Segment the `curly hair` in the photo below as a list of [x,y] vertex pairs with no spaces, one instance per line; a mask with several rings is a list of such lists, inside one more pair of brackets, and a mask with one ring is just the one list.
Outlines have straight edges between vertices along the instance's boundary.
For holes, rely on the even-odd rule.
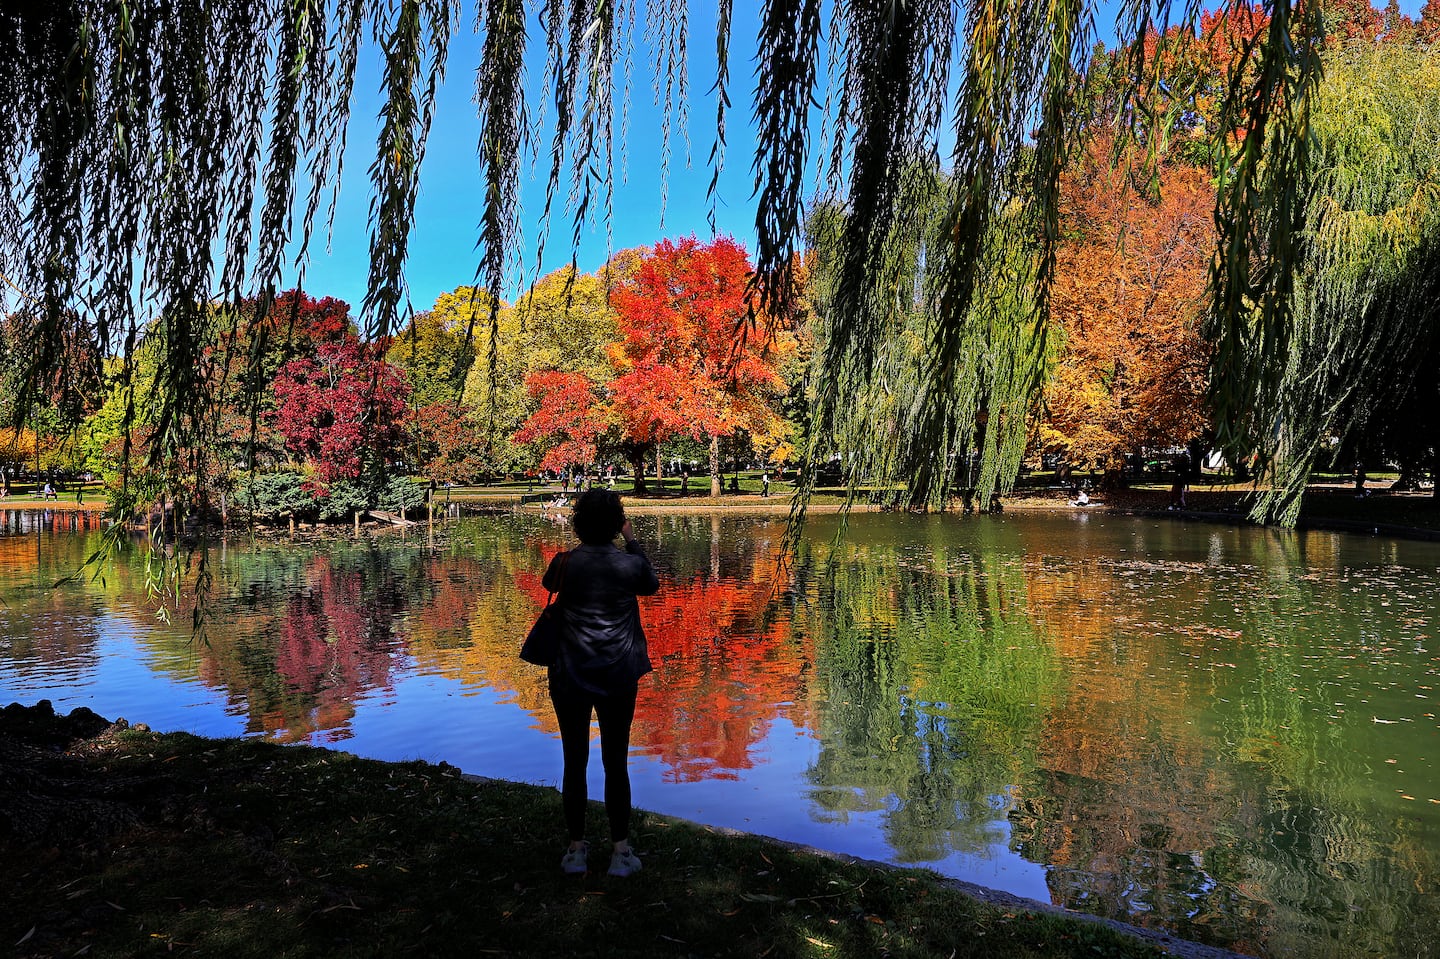
[[609,543],[619,534],[625,522],[624,509],[619,495],[611,490],[593,488],[584,492],[578,497],[573,510],[572,525],[577,538],[583,543],[591,545],[601,545]]

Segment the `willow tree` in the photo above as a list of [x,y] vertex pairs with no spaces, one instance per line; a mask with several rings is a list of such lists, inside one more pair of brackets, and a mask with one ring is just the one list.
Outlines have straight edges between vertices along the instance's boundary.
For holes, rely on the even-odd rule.
[[[1288,184],[1266,169],[1256,185],[1263,199],[1255,213],[1262,222],[1287,217],[1293,221],[1296,266],[1284,312],[1268,324],[1263,303],[1248,303],[1238,318],[1217,314],[1221,375],[1234,375],[1242,388],[1218,379],[1212,387],[1228,416],[1232,445],[1257,455],[1271,470],[1271,481],[1255,507],[1256,518],[1294,522],[1308,476],[1321,456],[1346,443],[1406,402],[1422,367],[1440,346],[1440,77],[1440,47],[1397,42],[1345,44],[1326,56],[1326,76],[1313,97],[1310,125],[1312,155],[1302,177]],[[1244,407],[1224,407],[1228,395],[1240,396]]]
[[[949,179],[939,172],[919,170],[909,179],[907,196],[873,267],[887,270],[886,319],[873,347],[846,356],[837,350],[836,331],[844,328],[843,271],[848,215],[842,205],[821,204],[810,218],[812,302],[816,319],[816,351],[806,392],[812,399],[831,391],[846,401],[825,403],[804,423],[811,461],[839,455],[853,493],[862,481],[875,487],[872,498],[923,508],[943,508],[957,491],[987,504],[991,492],[1009,490],[1018,474],[1040,377],[1047,366],[1049,344],[1033,310],[1039,249],[1034,206],[1017,197],[1004,206],[979,252],[980,278],[963,326],[963,340],[944,395],[932,380],[930,346],[944,279],[928,265],[947,244]],[[802,489],[814,478],[802,472]]]
[[[51,367],[74,316],[105,351],[129,358],[142,337],[155,335],[163,349],[153,456],[201,446],[216,417],[213,370],[234,311],[208,307],[271,294],[288,268],[300,273],[338,180],[358,59],[379,57],[383,104],[371,164],[370,267],[363,314],[372,339],[400,327],[406,307],[403,272],[422,159],[451,40],[472,16],[484,40],[473,68],[481,128],[475,189],[484,194],[477,273],[498,304],[515,251],[518,184],[532,150],[546,185],[543,223],[557,202],[572,215],[572,234],[611,215],[616,116],[633,71],[656,65],[655,89],[675,122],[684,122],[692,100],[685,64],[690,35],[686,0],[568,0],[479,0],[462,16],[459,0],[253,0],[209,3],[160,0],[59,0],[0,7],[0,267],[14,296],[40,317],[30,345],[31,373]],[[732,58],[753,62],[755,259],[764,315],[784,315],[814,169],[846,211],[827,358],[813,413],[822,422],[847,401],[842,366],[866,376],[894,321],[895,272],[882,256],[900,220],[915,157],[949,169],[951,186],[924,270],[935,304],[923,332],[923,394],[903,458],[922,499],[943,475],[948,439],[978,425],[983,397],[967,385],[968,351],[987,334],[988,311],[973,309],[989,250],[1010,248],[1022,219],[1034,249],[1034,288],[1005,321],[1018,367],[1040,355],[1058,219],[1057,180],[1078,122],[1072,95],[1098,35],[1095,0],[795,0],[764,0],[754,41],[735,45],[733,0],[717,0],[714,167],[725,164]],[[1316,0],[1274,0],[1267,30],[1254,41],[1225,97],[1226,154],[1217,213],[1221,239],[1215,287],[1223,357],[1222,410],[1268,374],[1248,354],[1277,357],[1292,310],[1302,199],[1290,188],[1308,168],[1323,16]],[[1154,108],[1156,37],[1197,21],[1202,0],[1122,0],[1116,31],[1127,48],[1124,125],[1159,131],[1171,120]],[[541,112],[526,99],[525,65],[542,62],[548,107]],[[1010,211],[1017,199],[1032,207],[1024,219]],[[638,30],[655,49],[635,53]]]

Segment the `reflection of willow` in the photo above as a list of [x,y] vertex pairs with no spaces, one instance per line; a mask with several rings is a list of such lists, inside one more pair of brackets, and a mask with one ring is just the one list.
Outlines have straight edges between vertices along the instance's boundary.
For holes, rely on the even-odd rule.
[[[1440,873],[1440,821],[1390,788],[1396,782],[1426,797],[1424,779],[1379,777],[1372,767],[1397,756],[1411,775],[1428,773],[1431,791],[1440,786],[1431,766],[1411,764],[1434,753],[1435,722],[1422,725],[1412,689],[1417,644],[1405,641],[1406,623],[1428,623],[1435,607],[1434,587],[1411,582],[1414,572],[1367,564],[1316,571],[1316,559],[1334,554],[1336,536],[1309,534],[1301,540],[1313,572],[1308,576],[1270,577],[1266,593],[1248,607],[1246,634],[1258,638],[1242,668],[1247,708],[1220,718],[1229,760],[1252,771],[1248,832],[1262,841],[1242,844],[1234,864],[1236,877],[1270,905],[1264,924],[1265,946],[1274,954],[1440,956],[1432,931],[1440,927],[1440,903],[1433,890]],[[1286,642],[1266,641],[1281,634]]]
[[996,823],[1022,770],[1031,764],[1039,729],[1056,680],[1055,660],[1015,600],[1024,595],[1021,571],[996,560],[994,552],[954,556],[939,544],[917,563],[896,549],[855,545],[818,580],[803,631],[816,636],[816,666],[821,683],[817,721],[822,750],[810,774],[814,800],[826,818],[841,819],[853,812],[883,811],[885,833],[900,862],[934,861],[953,851],[981,852],[1004,838]]
[[[1073,667],[1064,702],[1047,721],[1036,767],[1011,818],[1017,849],[1047,866],[1054,900],[1073,909],[1170,927],[1191,938],[1272,955],[1433,955],[1434,946],[1416,930],[1440,927],[1440,911],[1426,891],[1440,873],[1434,824],[1427,831],[1392,798],[1388,814],[1377,816],[1374,776],[1357,757],[1376,756],[1375,730],[1383,728],[1389,749],[1414,756],[1428,755],[1431,729],[1347,721],[1332,708],[1350,695],[1335,683],[1358,668],[1371,673],[1366,685],[1385,686],[1388,667],[1411,670],[1396,635],[1402,584],[1380,566],[1357,578],[1382,589],[1384,600],[1352,590],[1334,536],[1211,533],[1211,564],[1142,558],[1177,555],[1177,549],[1136,539],[1138,559],[1033,563],[1028,570],[1031,608],[1050,625]],[[1431,608],[1434,597],[1411,595],[1416,611]]]

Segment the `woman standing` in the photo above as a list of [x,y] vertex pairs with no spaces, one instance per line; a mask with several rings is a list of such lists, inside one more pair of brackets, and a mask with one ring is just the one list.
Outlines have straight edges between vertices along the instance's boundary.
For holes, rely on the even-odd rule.
[[[581,545],[554,558],[542,579],[545,589],[561,594],[556,604],[561,613],[562,637],[555,665],[549,666],[549,688],[561,735],[564,761],[562,800],[570,844],[560,863],[565,873],[582,874],[587,870],[588,844],[584,838],[591,712],[598,718],[605,782],[604,799],[613,847],[609,876],[627,877],[642,867],[628,840],[631,798],[627,759],[639,677],[652,670],[636,597],[658,592],[658,578],[635,538],[617,493],[593,488],[578,496],[571,523]],[[618,535],[625,540],[624,551],[613,545]]]

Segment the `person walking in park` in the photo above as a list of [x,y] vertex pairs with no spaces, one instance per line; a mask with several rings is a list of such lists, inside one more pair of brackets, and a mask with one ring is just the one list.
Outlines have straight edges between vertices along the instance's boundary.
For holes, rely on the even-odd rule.
[[762,490],[762,497],[768,497],[770,494],[770,479],[768,470],[762,472],[761,482]]
[[[566,874],[584,874],[588,867],[588,842],[584,839],[591,713],[598,719],[605,781],[604,799],[613,849],[608,875],[624,878],[640,870],[642,864],[629,842],[631,807],[628,753],[639,679],[652,670],[636,597],[656,594],[660,584],[626,517],[619,494],[594,487],[577,498],[572,518],[573,530],[581,545],[552,559],[541,581],[547,590],[559,593],[555,606],[560,612],[561,638],[555,664],[548,668],[549,691],[561,734],[563,758],[562,803],[570,843],[560,864]],[[613,544],[617,535],[625,540],[623,551]]]

